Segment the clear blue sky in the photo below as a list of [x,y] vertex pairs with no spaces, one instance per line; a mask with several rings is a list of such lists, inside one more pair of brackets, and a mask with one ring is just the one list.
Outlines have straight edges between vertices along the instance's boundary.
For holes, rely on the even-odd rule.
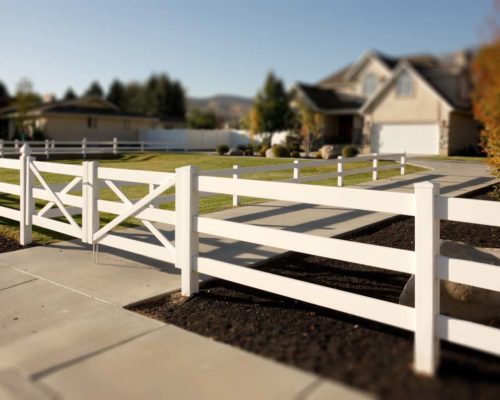
[[152,72],[167,72],[172,77],[181,80],[191,96],[205,96],[220,93],[228,93],[253,96],[269,70],[274,70],[289,86],[297,81],[314,82],[356,58],[367,48],[374,48],[395,55],[417,52],[443,52],[476,45],[484,39],[487,17],[494,11],[493,0],[254,0],[247,1],[213,0],[144,1],[112,0],[38,0],[12,1],[0,0],[0,79],[13,91],[20,78],[27,77],[33,81],[37,92],[52,92],[61,95],[69,85],[80,93],[96,78],[106,88],[115,76],[125,81],[145,79]]

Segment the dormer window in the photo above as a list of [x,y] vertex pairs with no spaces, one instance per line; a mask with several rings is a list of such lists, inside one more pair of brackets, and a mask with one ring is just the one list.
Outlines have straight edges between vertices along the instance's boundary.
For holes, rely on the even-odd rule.
[[377,77],[374,74],[370,73],[365,76],[363,80],[362,91],[363,95],[368,97],[369,96],[374,93],[377,87],[378,81]]
[[398,97],[409,97],[413,95],[413,81],[410,75],[407,71],[403,71],[399,76],[397,79],[396,84],[396,93]]

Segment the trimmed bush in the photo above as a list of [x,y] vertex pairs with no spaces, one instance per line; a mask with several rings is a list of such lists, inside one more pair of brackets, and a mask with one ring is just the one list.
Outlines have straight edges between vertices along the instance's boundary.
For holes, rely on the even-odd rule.
[[248,148],[244,151],[244,155],[247,156],[253,156],[254,154],[252,149],[248,149]]
[[342,153],[342,157],[346,158],[355,157],[359,153],[358,149],[355,146],[350,145],[343,147],[343,148],[341,152]]
[[217,154],[222,155],[226,154],[230,149],[228,145],[218,145],[216,148],[216,150]]
[[297,151],[293,151],[290,153],[290,157],[295,158],[300,158],[300,153]]
[[272,148],[272,153],[273,157],[282,158],[290,157],[290,153],[286,147],[282,145],[273,145]]
[[243,152],[247,149],[247,145],[243,144],[239,144],[237,147],[237,149]]

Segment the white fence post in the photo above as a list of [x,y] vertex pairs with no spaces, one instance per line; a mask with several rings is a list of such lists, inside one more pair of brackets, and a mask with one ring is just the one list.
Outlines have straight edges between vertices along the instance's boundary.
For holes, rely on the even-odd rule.
[[294,160],[293,162],[295,165],[293,169],[293,179],[299,179],[300,175],[300,171],[299,162],[301,161],[297,160]]
[[32,214],[34,210],[33,188],[34,178],[33,174],[30,168],[30,163],[34,160],[30,156],[31,150],[28,144],[24,144],[21,150],[21,155],[19,159],[20,163],[20,244],[24,246],[30,244],[32,241]]
[[197,268],[198,248],[198,233],[195,228],[199,205],[198,180],[198,167],[186,166],[176,169],[175,211],[176,215],[175,235],[176,267],[181,270],[181,293],[185,296],[190,296],[199,291],[199,280]]
[[48,139],[45,139],[44,147],[45,151],[45,155],[47,160],[49,159],[50,147],[50,143]]
[[118,154],[118,140],[115,136],[113,139],[113,154],[116,155]]
[[4,143],[3,139],[0,139],[0,157],[3,158],[4,156]]
[[14,147],[16,155],[18,152],[19,154],[19,141],[20,140],[16,139],[14,141]]
[[373,165],[372,180],[375,181],[378,179],[378,153],[373,153]]
[[338,156],[337,170],[338,174],[337,181],[337,186],[342,187],[343,185],[343,158],[342,156]]
[[[233,169],[234,171],[233,175],[233,179],[238,179],[239,175],[238,169],[238,165],[233,165]],[[233,206],[239,206],[239,199],[237,194],[234,194],[233,197],[232,202]]]
[[437,272],[436,260],[439,253],[440,237],[440,222],[436,215],[436,202],[439,191],[439,186],[430,182],[415,183],[415,205],[416,209],[415,218],[415,260],[416,264],[415,273],[415,307],[416,319],[414,353],[414,368],[416,372],[428,375],[433,375],[439,360],[440,344],[436,332],[436,321],[440,307],[440,284]]
[[144,152],[144,140],[141,140],[140,143],[140,151],[143,152]]
[[51,141],[51,149],[53,153],[55,149],[55,141],[53,138]]
[[406,152],[404,152],[400,159],[400,167],[401,165],[400,171],[401,175],[405,175],[406,159]]
[[99,165],[97,161],[83,162],[82,191],[83,202],[82,215],[82,230],[83,234],[82,241],[89,244],[93,244],[93,235],[99,228],[99,215],[98,208],[99,188],[99,184],[97,176]]
[[84,159],[86,159],[87,147],[87,140],[85,136],[82,140],[81,149],[82,155]]

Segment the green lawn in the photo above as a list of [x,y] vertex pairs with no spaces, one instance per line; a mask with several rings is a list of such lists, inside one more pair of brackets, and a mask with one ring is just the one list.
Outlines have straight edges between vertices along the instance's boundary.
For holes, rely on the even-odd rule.
[[[255,157],[234,157],[184,153],[174,154],[164,154],[148,153],[146,154],[127,154],[114,159],[105,159],[99,160],[100,165],[105,167],[172,172],[179,167],[187,165],[193,165],[198,167],[202,170],[224,169],[231,168],[236,164],[241,167],[259,166],[286,163],[291,163],[292,159],[270,159]],[[209,213],[232,207],[231,196],[223,195],[200,198],[200,213]],[[292,170],[280,171],[242,175],[241,178],[276,181],[292,178]],[[34,226],[33,231],[34,241],[40,244],[44,244],[68,238],[63,235]],[[0,234],[9,237],[19,239],[18,224],[13,221],[0,218]],[[148,191],[147,185],[120,188],[131,199],[137,199],[143,197]],[[301,175],[306,176],[337,171],[337,166],[334,164],[330,166],[305,168],[301,170]],[[19,171],[0,169],[0,182],[19,183]],[[371,180],[371,173],[344,177],[344,185],[351,185]],[[18,209],[18,197],[0,193],[0,205]],[[43,173],[48,183],[62,183],[69,182],[72,178],[67,176]],[[371,161],[345,164],[344,170],[355,168],[365,168],[371,166]],[[100,194],[101,199],[120,201],[110,189],[103,189]],[[385,179],[399,174],[399,169],[379,172],[379,179]],[[337,182],[336,178],[312,182],[308,184],[336,186]],[[249,205],[264,201],[261,199],[242,197],[240,201],[242,205]],[[113,215],[101,213],[101,226],[113,219]],[[423,168],[407,165],[406,170],[407,174],[423,170]],[[62,160],[54,162],[73,164],[80,164],[83,160]],[[124,226],[132,226],[141,222],[130,218]],[[161,204],[162,209],[173,209],[174,203]],[[379,161],[380,166],[394,163],[390,161]],[[43,206],[44,201],[37,201],[37,208]],[[173,193],[173,188],[165,193]],[[308,159],[302,162],[307,163]]]
[[416,157],[416,159],[443,160],[444,161],[450,160],[453,161],[476,162],[480,162],[484,163],[487,161],[487,157],[469,156],[444,156],[436,155],[434,156]]

